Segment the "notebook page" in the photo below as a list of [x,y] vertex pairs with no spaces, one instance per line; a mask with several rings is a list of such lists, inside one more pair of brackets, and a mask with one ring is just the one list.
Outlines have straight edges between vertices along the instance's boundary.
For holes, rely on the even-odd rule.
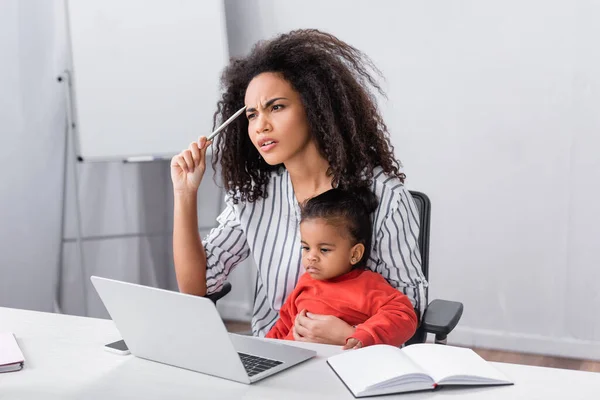
[[460,379],[452,383],[464,384],[489,382],[493,381],[500,382],[509,383],[510,381],[506,376],[489,363],[482,358],[471,349],[443,345],[429,344],[417,344],[405,347],[402,351],[414,360],[435,379],[436,383],[444,383],[443,381],[453,376],[466,377],[477,377],[480,379]]
[[384,345],[375,345],[355,350],[348,350],[342,353],[329,358],[328,362],[338,375],[344,382],[354,393],[358,393],[362,392],[368,388],[406,374],[426,374],[422,369],[408,357],[397,347]]

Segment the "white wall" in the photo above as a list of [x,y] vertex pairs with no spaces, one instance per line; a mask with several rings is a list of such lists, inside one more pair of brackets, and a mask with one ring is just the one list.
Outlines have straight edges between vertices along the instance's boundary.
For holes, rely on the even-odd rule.
[[[600,4],[592,1],[397,1],[348,2],[339,0],[290,2],[225,0],[231,55],[245,54],[254,41],[298,26],[329,29],[368,53],[384,71],[389,100],[381,105],[398,155],[406,165],[410,188],[428,192],[433,202],[431,257],[431,298],[456,299],[465,303],[464,318],[450,340],[457,343],[600,359],[600,271],[596,242],[600,235],[600,206],[597,201],[600,164],[596,151],[600,143],[600,56],[596,41],[599,36]],[[52,311],[56,279],[64,283],[60,296],[65,313],[82,314],[79,267],[73,242],[66,242],[62,277],[58,277],[64,112],[61,88],[54,79],[65,66],[61,0],[0,1],[0,252],[0,305]],[[106,163],[79,165],[87,270],[97,274],[174,288],[170,237],[172,200],[167,163],[132,165]],[[235,270],[234,292],[220,303],[225,312],[244,318],[252,295],[250,263]],[[212,224],[219,200],[200,197],[201,225]],[[73,178],[68,176],[67,241],[74,237]],[[96,297],[90,300],[90,315],[106,316]],[[202,193],[216,193],[208,178],[201,189]]]
[[[83,278],[75,237],[77,233],[73,165],[68,164],[64,245],[61,240],[65,129],[64,87],[55,80],[67,66],[67,47],[64,14],[64,0],[2,0],[0,4],[0,217],[0,305],[46,311],[59,310],[67,314],[86,315],[82,281],[89,296],[87,316],[109,317],[87,278]],[[172,260],[172,194],[168,162],[125,164],[119,162],[82,163],[76,166],[80,184],[81,219],[85,273],[167,288],[177,289]],[[250,265],[236,269],[232,277],[233,292],[219,303],[224,318],[248,319],[252,290],[247,284],[252,273]],[[213,182],[211,169],[200,188],[199,221],[203,235],[207,233],[222,205],[222,195]],[[59,265],[61,247],[63,251],[63,262]]]
[[595,153],[600,143],[598,108],[600,104],[600,55],[597,40],[600,34],[600,3],[591,1],[407,1],[325,1],[225,0],[231,52],[245,53],[255,41],[295,28],[317,28],[329,31],[366,52],[385,74],[388,101],[381,104],[399,158],[405,163],[409,188],[427,192],[433,203],[430,274],[431,297],[459,300],[466,306],[463,319],[449,341],[463,344],[589,358],[600,358],[600,258],[595,245],[600,233],[600,207],[596,199],[599,192],[600,164]]
[[60,239],[60,187],[62,179],[62,157],[64,146],[60,133],[64,131],[64,114],[63,99],[55,75],[65,56],[60,34],[62,27],[56,24],[54,17],[57,11],[54,3],[44,1],[32,2],[0,1],[0,305],[51,311],[53,307],[54,291],[58,268],[57,261]]

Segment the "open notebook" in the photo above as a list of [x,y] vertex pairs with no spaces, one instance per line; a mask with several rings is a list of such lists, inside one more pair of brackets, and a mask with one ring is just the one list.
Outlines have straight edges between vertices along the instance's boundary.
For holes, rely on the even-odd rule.
[[22,369],[24,362],[24,357],[13,334],[8,332],[0,332],[0,373],[16,371]]
[[369,396],[414,391],[435,389],[439,385],[504,385],[513,383],[507,377],[470,349],[432,344],[417,344],[401,348],[385,345],[375,345],[356,350],[349,350],[329,358],[327,362],[352,393],[357,397]]

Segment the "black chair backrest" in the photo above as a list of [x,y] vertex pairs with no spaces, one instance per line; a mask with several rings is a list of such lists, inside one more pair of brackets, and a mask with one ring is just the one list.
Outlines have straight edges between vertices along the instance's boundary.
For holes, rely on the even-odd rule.
[[420,227],[420,231],[418,239],[418,243],[421,256],[422,266],[422,271],[426,279],[428,280],[429,252],[430,227],[431,207],[430,199],[423,193],[416,191],[410,191],[418,210],[418,218]]
[[[418,210],[419,215],[417,216],[419,220],[420,230],[418,240],[418,244],[421,256],[423,274],[428,281],[429,279],[428,273],[429,259],[429,244],[430,230],[431,202],[426,194],[416,191],[410,191]],[[426,333],[423,326],[421,323],[413,337],[406,342],[406,345],[426,342]]]

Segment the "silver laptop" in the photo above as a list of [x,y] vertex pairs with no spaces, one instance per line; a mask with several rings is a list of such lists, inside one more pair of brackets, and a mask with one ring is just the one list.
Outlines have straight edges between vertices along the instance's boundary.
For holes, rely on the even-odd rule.
[[229,334],[213,302],[206,298],[93,276],[91,280],[101,299],[132,354],[138,357],[223,378],[248,384],[255,382],[314,357],[317,352],[290,345],[241,335]]

